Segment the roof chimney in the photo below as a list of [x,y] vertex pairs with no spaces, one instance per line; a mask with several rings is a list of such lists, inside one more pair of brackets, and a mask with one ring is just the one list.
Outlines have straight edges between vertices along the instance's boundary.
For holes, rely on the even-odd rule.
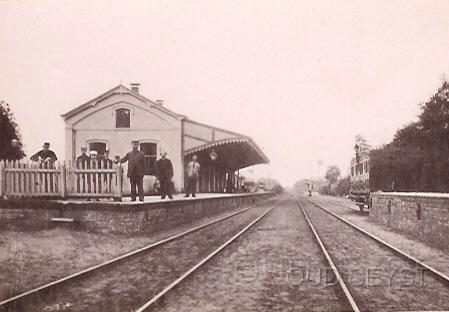
[[156,100],[156,103],[160,105],[163,105],[164,104],[164,100]]
[[131,90],[136,93],[140,93],[139,92],[140,83],[132,83],[130,84],[131,86]]

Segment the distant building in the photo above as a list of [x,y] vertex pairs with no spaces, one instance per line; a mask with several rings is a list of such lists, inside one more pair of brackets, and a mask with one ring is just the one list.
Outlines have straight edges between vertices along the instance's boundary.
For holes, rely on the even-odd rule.
[[370,156],[371,146],[366,142],[368,141],[359,134],[356,138],[354,149],[355,153],[355,157],[352,158],[350,163],[351,167],[350,183],[352,192],[369,192],[369,176],[370,160]]
[[[222,192],[226,186],[226,174],[253,165],[270,161],[253,140],[248,136],[196,122],[184,116],[167,109],[161,101],[154,102],[139,93],[139,84],[132,84],[130,88],[120,85],[62,115],[65,123],[65,154],[68,161],[74,161],[79,154],[81,147],[86,146],[88,150],[96,150],[100,159],[104,154],[104,150],[110,150],[110,157],[123,156],[131,149],[131,142],[135,139],[140,140],[140,149],[145,153],[148,164],[144,179],[144,188],[146,193],[152,193],[155,178],[155,163],[162,150],[166,151],[173,164],[174,170],[175,190],[180,191],[184,189],[184,173],[186,165],[193,154],[197,154],[201,167],[198,189],[202,192]],[[124,183],[125,193],[129,191],[129,183]]]

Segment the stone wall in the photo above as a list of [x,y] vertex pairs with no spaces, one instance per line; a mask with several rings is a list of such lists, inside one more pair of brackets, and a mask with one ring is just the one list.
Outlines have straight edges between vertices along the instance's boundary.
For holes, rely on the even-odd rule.
[[273,193],[258,193],[212,198],[200,198],[193,200],[179,200],[148,203],[125,203],[103,202],[78,202],[47,200],[0,200],[0,227],[18,227],[31,230],[50,228],[54,225],[50,218],[69,218],[74,220],[74,226],[80,229],[95,232],[126,234],[135,234],[155,231],[221,213],[227,211],[248,206],[271,197]]
[[369,214],[370,221],[380,223],[397,231],[417,238],[431,245],[441,248],[448,249],[449,227],[449,194],[429,193],[399,193],[395,192],[389,193],[376,192],[371,194],[372,200],[372,207]]

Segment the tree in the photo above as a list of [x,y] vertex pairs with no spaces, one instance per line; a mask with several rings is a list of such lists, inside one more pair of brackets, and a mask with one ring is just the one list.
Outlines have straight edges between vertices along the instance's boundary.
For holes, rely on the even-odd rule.
[[346,177],[339,180],[338,180],[336,188],[336,194],[340,196],[343,196],[349,194],[350,188],[350,178],[351,177],[347,176]]
[[[19,142],[21,137],[19,131],[18,125],[15,121],[14,116],[8,104],[4,101],[0,101],[0,159],[9,160],[17,160],[23,158],[24,154],[21,147]],[[15,138],[15,143],[13,147],[12,142]]]
[[397,131],[391,143],[371,151],[370,156],[370,190],[426,191],[449,192],[449,82],[443,81],[442,85],[438,90],[428,101],[421,105],[421,112],[417,122],[412,123]]
[[283,185],[277,184],[273,187],[272,191],[278,194],[280,194],[284,192],[284,188],[281,186]]
[[331,188],[338,180],[341,174],[339,167],[334,165],[335,166],[329,166],[326,172],[325,177],[329,184],[329,188]]

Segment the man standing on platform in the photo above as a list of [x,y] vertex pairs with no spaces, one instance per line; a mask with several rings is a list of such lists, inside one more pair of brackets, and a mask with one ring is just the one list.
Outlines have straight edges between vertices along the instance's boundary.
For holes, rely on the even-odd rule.
[[185,197],[189,197],[192,193],[192,197],[196,197],[196,190],[199,173],[200,169],[200,165],[197,160],[197,155],[193,155],[192,157],[192,161],[189,162],[187,166],[187,180],[186,193]]
[[166,158],[167,153],[163,150],[161,153],[161,158],[157,161],[156,166],[156,174],[158,178],[160,183],[160,187],[161,199],[165,199],[168,194],[169,199],[173,199],[172,190],[173,167],[171,161]]
[[121,163],[128,161],[128,171],[127,176],[130,180],[131,188],[131,201],[136,201],[136,187],[137,185],[139,200],[143,202],[144,201],[143,180],[146,165],[145,154],[139,150],[139,141],[137,140],[132,141],[132,146],[133,150],[120,160]]

